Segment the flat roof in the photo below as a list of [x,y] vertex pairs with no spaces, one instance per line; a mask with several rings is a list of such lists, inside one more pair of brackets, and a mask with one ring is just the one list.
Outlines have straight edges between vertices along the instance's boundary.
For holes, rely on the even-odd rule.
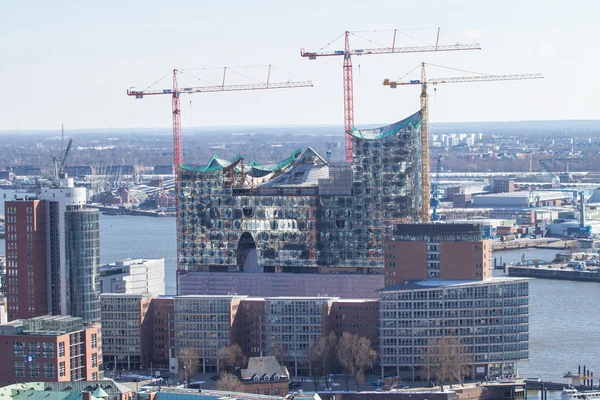
[[520,281],[528,281],[532,279],[528,278],[508,277],[493,277],[485,280],[476,281],[460,280],[434,280],[408,281],[403,284],[398,284],[386,287],[378,290],[379,292],[404,290],[427,289],[448,287],[471,286],[477,286],[490,284],[507,283],[512,283]]
[[340,297],[330,296],[278,296],[276,297],[265,297],[265,300],[338,300],[339,298]]

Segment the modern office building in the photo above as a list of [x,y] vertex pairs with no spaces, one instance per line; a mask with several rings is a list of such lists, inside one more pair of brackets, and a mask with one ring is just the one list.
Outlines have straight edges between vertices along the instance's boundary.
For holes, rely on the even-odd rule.
[[101,293],[108,293],[149,294],[155,296],[160,296],[165,294],[165,268],[164,259],[126,259],[113,263],[100,266],[100,275]]
[[131,294],[110,293],[101,295],[101,315],[103,339],[103,356],[105,368],[116,370],[138,370],[150,367],[152,361],[153,337],[152,314],[148,312],[150,307],[151,296],[142,294]]
[[[239,339],[235,336],[239,329],[234,329],[234,324],[239,323],[237,317],[240,301],[247,296],[230,295],[216,296],[180,296],[174,297],[174,316],[173,320],[174,344],[174,352],[178,358],[184,351],[193,351],[200,361],[200,369],[203,373],[207,371],[219,371],[217,352],[220,348],[229,346],[230,344],[238,342]],[[177,372],[179,367],[175,362],[170,371]]]
[[35,318],[23,320],[16,320],[0,326],[0,354],[3,354],[3,359],[0,363],[0,383],[8,384],[24,381],[64,381],[95,380],[102,379],[102,340],[99,324],[84,324],[81,318],[65,316],[41,316]]
[[100,285],[98,272],[99,260],[99,214],[97,210],[85,208],[86,200],[85,188],[74,188],[73,179],[67,177],[55,180],[53,187],[42,189],[39,199],[24,198],[5,202],[7,221],[6,225],[7,235],[6,241],[7,261],[7,295],[9,319],[26,318],[47,314],[58,315],[71,315],[82,318],[86,322],[97,322],[100,318]]
[[491,276],[491,241],[483,239],[483,228],[481,224],[473,223],[436,223],[432,224],[397,224],[393,239],[385,242],[384,254],[385,260],[385,286],[389,286],[402,283],[411,280],[435,279],[440,280],[483,280]]
[[277,297],[265,299],[266,315],[265,322],[266,346],[268,354],[282,353],[285,361],[291,362],[295,377],[301,372],[308,372],[308,355],[309,345],[318,340],[324,333],[333,302],[340,299],[327,297]]
[[458,338],[465,362],[470,368],[472,377],[479,380],[488,375],[511,375],[517,372],[517,363],[529,359],[529,296],[527,279],[513,278],[490,278],[484,281],[417,281],[389,286],[380,291],[380,361],[382,376],[392,375],[412,379],[426,379],[430,376],[424,356],[431,339]]
[[421,120],[418,112],[401,121],[378,129],[352,131],[353,159],[350,164],[333,165],[310,148],[296,151],[287,159],[275,165],[260,165],[254,161],[248,163],[241,156],[229,161],[215,156],[204,168],[180,167],[178,252],[182,268],[189,272],[335,272],[382,273],[384,241],[392,238],[392,223],[417,218],[421,207],[419,134]]

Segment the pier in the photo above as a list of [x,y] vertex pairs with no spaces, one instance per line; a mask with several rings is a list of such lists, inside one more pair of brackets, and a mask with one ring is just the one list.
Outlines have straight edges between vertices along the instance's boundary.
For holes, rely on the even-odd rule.
[[541,265],[539,266],[507,266],[508,275],[512,277],[526,277],[544,279],[568,280],[572,281],[600,282],[600,273],[596,270],[583,270],[563,269],[561,267],[548,265]]

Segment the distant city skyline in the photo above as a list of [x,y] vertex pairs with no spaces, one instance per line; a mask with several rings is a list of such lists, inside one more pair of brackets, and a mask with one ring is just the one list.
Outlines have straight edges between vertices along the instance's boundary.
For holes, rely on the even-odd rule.
[[[521,2],[510,0],[496,6],[471,0],[453,2],[405,3],[383,0],[375,5],[354,0],[289,4],[275,1],[205,3],[183,0],[175,6],[158,0],[121,2],[107,0],[100,6],[63,1],[48,3],[40,1],[4,5],[0,18],[0,50],[5,57],[0,69],[2,80],[0,131],[59,129],[62,122],[71,129],[165,127],[171,126],[170,96],[136,100],[125,95],[128,87],[144,88],[166,74],[155,88],[169,88],[171,69],[273,64],[281,70],[275,71],[271,80],[312,79],[314,88],[223,94],[200,94],[182,98],[182,126],[222,126],[341,125],[343,120],[342,61],[339,57],[310,61],[299,56],[299,47],[315,52],[347,30],[376,30],[380,32],[361,32],[351,38],[353,47],[362,48],[391,45],[392,33],[383,29],[434,28],[399,33],[396,46],[435,44],[435,27],[442,26],[441,44],[480,42],[482,51],[383,55],[376,57],[353,57],[356,126],[399,120],[419,108],[419,87],[391,90],[380,85],[383,78],[398,79],[423,61],[464,70],[493,74],[540,72],[545,80],[516,82],[442,85],[430,91],[431,122],[595,119],[597,115],[595,95],[600,79],[594,71],[600,57],[592,51],[598,32],[595,17],[600,11],[600,3],[585,0],[569,7],[557,0]],[[222,72],[218,70],[190,71],[193,75],[214,82]],[[266,77],[266,69],[238,69],[258,81]],[[455,76],[463,73],[431,68],[427,76]],[[335,40],[326,50],[343,49],[343,40]],[[199,85],[182,77],[181,85]],[[417,70],[405,77],[418,78]]]

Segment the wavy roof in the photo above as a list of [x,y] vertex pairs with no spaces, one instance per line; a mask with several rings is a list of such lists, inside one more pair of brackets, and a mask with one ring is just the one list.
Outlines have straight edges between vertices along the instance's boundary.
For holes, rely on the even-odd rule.
[[350,135],[359,139],[372,140],[382,139],[394,135],[410,125],[415,129],[419,128],[421,123],[421,111],[417,111],[416,113],[402,120],[392,124],[377,128],[360,130],[355,128],[354,127],[350,133]]

